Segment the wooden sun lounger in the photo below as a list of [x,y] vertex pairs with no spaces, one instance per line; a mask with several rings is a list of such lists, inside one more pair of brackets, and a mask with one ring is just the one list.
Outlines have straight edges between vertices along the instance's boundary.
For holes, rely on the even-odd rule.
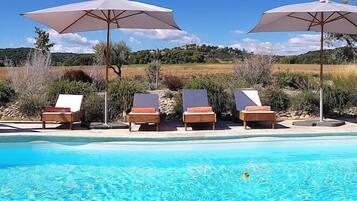
[[[55,107],[46,107],[45,106],[44,111],[41,115],[42,127],[44,130],[46,127],[46,122],[50,122],[69,123],[69,129],[72,130],[73,128],[73,123],[83,121],[84,117],[84,112],[80,110],[81,105],[83,97],[82,95],[66,95],[60,94],[56,104]],[[58,111],[55,110],[58,109]],[[64,110],[62,111],[59,110]]]
[[236,105],[236,110],[239,114],[239,118],[244,124],[244,128],[247,129],[247,122],[255,122],[264,121],[271,122],[273,130],[275,128],[276,120],[276,112],[272,111],[247,111],[245,110],[247,106],[262,106],[258,91],[254,90],[238,90],[234,93]]
[[140,113],[130,112],[128,116],[129,127],[129,131],[132,131],[132,124],[135,123],[139,124],[146,123],[152,123],[156,124],[156,131],[160,131],[160,123],[161,119],[160,118],[159,105],[158,101],[159,99],[158,95],[154,94],[136,94],[135,93],[134,98],[133,108],[155,108],[155,112],[151,113]]
[[187,124],[194,123],[212,123],[212,129],[215,130],[216,118],[216,114],[213,112],[195,113],[191,113],[187,111],[188,108],[193,107],[209,107],[207,92],[206,90],[189,90],[185,89],[187,90],[183,90],[183,120],[185,127],[185,131],[187,131]]

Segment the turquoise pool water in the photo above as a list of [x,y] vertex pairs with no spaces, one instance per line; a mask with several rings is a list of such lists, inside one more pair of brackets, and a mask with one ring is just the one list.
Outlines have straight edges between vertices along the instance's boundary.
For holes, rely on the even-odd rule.
[[[150,144],[142,145],[90,144],[86,145],[70,144],[64,145],[42,142],[28,143],[0,144],[0,200],[136,200],[196,200],[340,200],[357,200],[357,138],[351,137],[347,139],[307,139],[275,140],[263,142],[242,141],[218,142],[209,142],[205,144],[179,144],[169,143],[158,145]],[[249,179],[242,179],[243,172],[249,172]]]

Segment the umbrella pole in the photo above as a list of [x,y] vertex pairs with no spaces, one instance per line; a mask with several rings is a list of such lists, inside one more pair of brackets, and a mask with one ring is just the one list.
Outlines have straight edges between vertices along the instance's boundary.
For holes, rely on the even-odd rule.
[[323,36],[324,32],[323,13],[321,13],[321,19],[322,17],[321,26],[321,38],[320,43],[321,47],[320,52],[320,122],[323,122],[323,75],[324,57],[324,34]]
[[105,77],[105,99],[104,124],[107,125],[108,125],[108,89],[109,75],[108,77],[109,66],[111,65],[110,56],[111,56],[110,49],[110,22],[108,22],[107,33],[106,53],[106,60]]

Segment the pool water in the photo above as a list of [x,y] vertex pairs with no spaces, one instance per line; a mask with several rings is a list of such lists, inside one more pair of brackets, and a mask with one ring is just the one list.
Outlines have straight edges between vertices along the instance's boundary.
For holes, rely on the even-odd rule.
[[[168,143],[159,145],[151,144],[124,145],[120,144],[71,144],[63,145],[45,142],[9,144],[5,143],[0,144],[0,200],[136,200],[181,200],[309,200],[357,200],[357,138],[351,137],[347,139],[279,139],[262,142],[248,141],[210,142],[198,144],[180,143],[182,144]],[[242,177],[245,172],[250,177]]]

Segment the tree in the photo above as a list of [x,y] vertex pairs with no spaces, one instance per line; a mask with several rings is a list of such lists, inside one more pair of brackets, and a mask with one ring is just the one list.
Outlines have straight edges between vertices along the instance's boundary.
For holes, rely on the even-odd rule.
[[[111,63],[110,67],[118,76],[120,79],[122,76],[122,71],[121,69],[123,65],[128,64],[128,62],[131,50],[130,49],[126,44],[124,41],[121,41],[118,43],[111,44]],[[106,63],[106,43],[102,42],[100,42],[93,47],[95,53],[94,54],[95,59],[98,65],[105,65]]]
[[37,27],[35,27],[35,33],[38,35],[35,38],[36,42],[34,44],[36,49],[40,50],[43,53],[49,52],[50,50],[54,45],[54,43],[50,43],[49,34],[49,33],[42,29]]
[[[332,43],[337,41],[342,42],[346,42],[347,46],[351,51],[353,53],[354,57],[357,57],[357,51],[356,47],[357,41],[357,35],[344,34],[340,34],[330,33],[326,35],[325,38],[328,45],[332,46]],[[348,4],[351,3],[347,0],[341,0],[342,3]]]

